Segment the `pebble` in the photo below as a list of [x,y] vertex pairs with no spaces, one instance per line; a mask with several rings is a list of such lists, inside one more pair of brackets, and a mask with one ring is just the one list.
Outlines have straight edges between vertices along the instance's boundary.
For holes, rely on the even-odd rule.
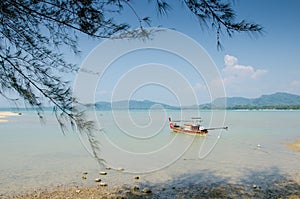
[[117,168],[117,171],[124,171],[124,168]]
[[82,177],[83,180],[87,179],[87,178],[84,174]]
[[101,171],[98,173],[101,175],[107,175],[107,172]]
[[107,186],[108,184],[104,182],[100,182],[99,185],[102,186]]
[[134,179],[138,180],[139,178],[139,176],[135,176]]
[[141,191],[144,193],[151,193],[152,192],[149,188],[145,188]]
[[89,172],[85,171],[84,170],[83,175],[87,175],[88,173]]
[[255,184],[254,183],[252,187],[254,188],[252,189],[258,189],[260,187]]
[[134,187],[133,185],[133,191],[139,191],[140,187],[139,189],[139,186],[135,185]]
[[106,169],[107,170],[111,170],[111,167],[107,166]]
[[76,190],[76,194],[77,192],[78,194],[82,191],[80,190]]
[[102,180],[100,178],[96,178],[94,181],[96,182],[100,182]]

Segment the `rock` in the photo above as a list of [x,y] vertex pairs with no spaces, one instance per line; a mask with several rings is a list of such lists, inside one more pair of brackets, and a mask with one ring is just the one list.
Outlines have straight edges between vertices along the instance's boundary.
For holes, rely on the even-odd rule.
[[101,171],[98,173],[101,175],[107,175],[107,172]]
[[124,171],[124,168],[118,168],[115,170],[120,171]]
[[145,193],[151,193],[152,191],[148,188],[147,187],[143,189],[142,192]]
[[253,184],[252,188],[254,189],[258,189],[259,187],[255,184]]
[[78,194],[82,191],[78,189],[77,191],[76,189],[76,193],[78,193]]
[[82,177],[83,180],[86,180],[87,178],[84,174]]
[[104,182],[100,182],[99,185],[102,186],[107,186],[108,184]]
[[97,178],[93,181],[97,182],[101,182],[101,179],[99,178]]
[[134,179],[138,180],[139,178],[139,176],[135,176]]
[[132,191],[139,191],[140,187],[139,189],[139,186],[135,185],[132,189],[134,190]]
[[107,166],[106,169],[107,170],[111,170],[111,167]]
[[85,171],[84,170],[83,175],[87,175],[88,173],[89,172]]

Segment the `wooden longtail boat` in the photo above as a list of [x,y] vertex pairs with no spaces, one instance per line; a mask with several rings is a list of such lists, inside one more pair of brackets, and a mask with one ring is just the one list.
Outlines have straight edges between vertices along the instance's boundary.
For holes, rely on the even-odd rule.
[[[194,134],[201,135],[205,136],[208,132],[209,130],[226,129],[227,131],[228,127],[220,127],[206,128],[200,125],[201,119],[202,118],[193,118],[190,120],[186,120],[172,121],[170,117],[169,119],[170,129],[174,131],[174,132],[190,134]],[[182,125],[178,125],[178,123],[182,123],[183,122],[188,122],[190,123],[185,123]]]

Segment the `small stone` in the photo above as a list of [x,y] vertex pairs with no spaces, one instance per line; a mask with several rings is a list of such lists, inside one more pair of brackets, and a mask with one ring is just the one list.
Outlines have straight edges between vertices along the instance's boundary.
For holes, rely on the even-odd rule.
[[101,171],[98,173],[101,175],[107,175],[107,172]]
[[101,179],[99,178],[97,178],[93,181],[97,182],[101,182]]
[[124,171],[124,168],[117,168],[117,171]]
[[99,185],[102,186],[107,186],[107,183],[103,182],[100,182]]
[[107,170],[111,170],[111,167],[107,166],[106,169]]
[[140,187],[139,189],[139,186],[135,185],[133,188],[133,191],[139,191]]
[[85,171],[84,170],[83,175],[87,175],[88,173],[89,172]]
[[86,180],[87,178],[84,174],[82,177],[83,180]]
[[78,194],[82,191],[80,190],[76,190],[76,194],[77,192]]
[[138,180],[139,178],[139,176],[135,176],[134,179]]
[[253,187],[252,185],[253,189],[257,189],[259,187],[255,184],[253,184]]
[[144,193],[151,193],[152,192],[149,188],[145,188],[141,191]]

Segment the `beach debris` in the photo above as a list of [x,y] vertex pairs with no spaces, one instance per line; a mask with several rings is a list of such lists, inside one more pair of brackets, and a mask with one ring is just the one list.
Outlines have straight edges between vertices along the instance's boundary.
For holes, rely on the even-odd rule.
[[97,182],[101,182],[101,179],[99,178],[97,178],[93,181]]
[[140,190],[139,186],[135,185],[134,185],[132,189],[134,190],[132,191],[139,191]]
[[140,177],[139,176],[135,176],[134,179],[138,180]]
[[120,168],[122,167],[115,169],[118,171],[124,171],[124,168]]
[[77,195],[78,194],[82,191],[78,189],[79,190],[76,190]]
[[108,184],[104,182],[100,182],[99,185],[102,186],[107,186]]
[[152,192],[151,189],[146,187],[147,188],[145,188],[141,191],[144,193],[151,193]]
[[99,174],[102,175],[107,175],[107,172],[103,171],[100,171]]

